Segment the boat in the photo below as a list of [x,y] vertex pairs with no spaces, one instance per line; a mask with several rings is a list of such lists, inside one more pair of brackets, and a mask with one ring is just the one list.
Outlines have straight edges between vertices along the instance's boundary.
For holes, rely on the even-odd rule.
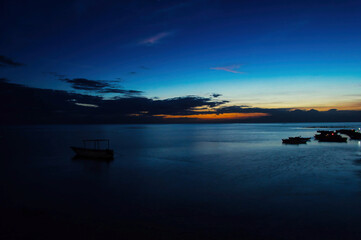
[[[73,146],[69,147],[75,152],[77,158],[86,158],[97,159],[112,160],[114,156],[114,151],[111,149],[109,149],[109,140],[107,139],[89,139],[87,140],[83,140],[83,147],[75,147]],[[102,142],[107,142],[107,148],[100,148],[100,146]],[[86,146],[90,144],[94,145],[93,146],[93,148],[88,147]]]
[[306,138],[299,136],[297,137],[289,137],[289,139],[302,140],[311,141],[311,137]]
[[332,131],[316,131],[320,133],[315,135],[315,139],[316,139],[320,142],[347,142],[347,138],[345,137],[343,137],[336,132]]
[[318,140],[325,138],[325,136],[335,134],[335,131],[334,131],[319,130],[316,132],[320,134],[315,134],[314,137],[317,141]]
[[287,144],[305,144],[309,141],[310,141],[311,138],[304,138],[299,136],[297,137],[290,137],[287,139],[282,139],[282,143]]
[[356,131],[353,129],[339,129],[341,130],[336,130],[337,133],[348,135],[354,134]]
[[319,140],[319,138],[329,134],[331,134],[335,133],[334,131],[320,130],[319,130],[316,132],[320,134],[317,134],[313,137],[317,140]]
[[361,140],[361,133],[359,132],[355,132],[354,134],[350,135],[349,136],[351,140]]
[[360,132],[353,129],[342,129],[335,131],[338,133],[347,135],[352,140],[361,140],[361,134]]

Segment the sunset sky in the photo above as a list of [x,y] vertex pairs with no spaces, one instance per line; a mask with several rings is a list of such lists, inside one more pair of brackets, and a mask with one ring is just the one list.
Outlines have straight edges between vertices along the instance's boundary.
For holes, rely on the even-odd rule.
[[[148,99],[153,102],[190,96],[209,100],[212,104],[185,107],[188,112],[158,112],[151,115],[160,118],[221,118],[228,119],[267,116],[274,109],[327,111],[331,109],[346,110],[361,110],[361,1],[354,0],[250,1],[227,1],[205,0],[183,1],[110,1],[79,0],[75,1],[1,1],[0,10],[1,28],[0,49],[0,77],[9,84],[35,89],[63,90],[70,93],[102,97],[104,101],[120,97]],[[213,113],[219,107],[230,109],[235,106],[250,109],[266,109],[266,111],[236,111],[225,114]],[[77,106],[84,108],[99,107],[95,102],[78,102]],[[127,112],[128,116],[138,116],[149,113],[148,108],[141,111]]]

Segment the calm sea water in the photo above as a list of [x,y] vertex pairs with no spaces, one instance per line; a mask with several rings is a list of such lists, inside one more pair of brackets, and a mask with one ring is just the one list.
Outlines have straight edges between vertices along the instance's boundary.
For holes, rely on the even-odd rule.
[[[197,124],[175,125],[55,125],[33,126],[0,126],[0,208],[1,214],[0,239],[134,239],[140,237],[144,239],[188,239],[192,238],[229,239],[361,239],[361,141],[349,141],[345,143],[320,143],[313,140],[305,145],[282,145],[281,139],[294,136],[312,137],[317,130],[308,126],[334,126],[360,128],[361,123],[311,123],[305,124]],[[91,138],[109,138],[116,157],[111,163],[89,160],[72,160],[73,154],[69,146],[81,146],[81,140]]]

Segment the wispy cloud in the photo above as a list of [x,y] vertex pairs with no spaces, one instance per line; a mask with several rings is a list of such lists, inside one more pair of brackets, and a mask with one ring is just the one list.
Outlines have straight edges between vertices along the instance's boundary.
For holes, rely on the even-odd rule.
[[209,68],[215,70],[220,70],[230,72],[232,73],[243,74],[244,72],[237,71],[236,69],[238,69],[243,65],[241,64],[237,64],[233,65],[220,67],[215,67]]
[[17,67],[25,65],[22,63],[16,62],[9,58],[5,56],[0,56],[0,67]]
[[163,39],[171,35],[173,33],[171,32],[163,32],[159,33],[150,37],[144,39],[139,42],[140,45],[153,45],[158,43]]
[[100,106],[94,104],[80,103],[76,102],[75,105],[87,107],[91,107],[96,108]]

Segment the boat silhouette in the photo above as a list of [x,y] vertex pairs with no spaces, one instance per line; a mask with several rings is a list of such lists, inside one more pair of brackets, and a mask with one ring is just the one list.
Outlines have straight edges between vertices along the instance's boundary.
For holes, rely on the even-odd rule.
[[[70,147],[75,153],[77,158],[84,158],[99,159],[110,160],[114,158],[114,152],[113,150],[109,148],[109,139],[86,139],[88,140],[83,140],[83,147],[76,147],[72,146]],[[101,144],[99,144],[103,142],[107,142],[107,148],[101,148]],[[89,145],[92,144],[93,148],[86,146]]]
[[282,143],[287,144],[305,144],[309,141],[310,141],[311,138],[304,138],[299,136],[297,137],[290,137],[287,139],[282,139]]
[[342,129],[335,131],[338,133],[347,135],[351,140],[361,140],[361,134],[360,132],[353,129]]
[[316,140],[318,140],[320,142],[347,142],[347,138],[343,137],[336,132],[334,131],[316,131],[320,134],[317,134],[314,136]]

